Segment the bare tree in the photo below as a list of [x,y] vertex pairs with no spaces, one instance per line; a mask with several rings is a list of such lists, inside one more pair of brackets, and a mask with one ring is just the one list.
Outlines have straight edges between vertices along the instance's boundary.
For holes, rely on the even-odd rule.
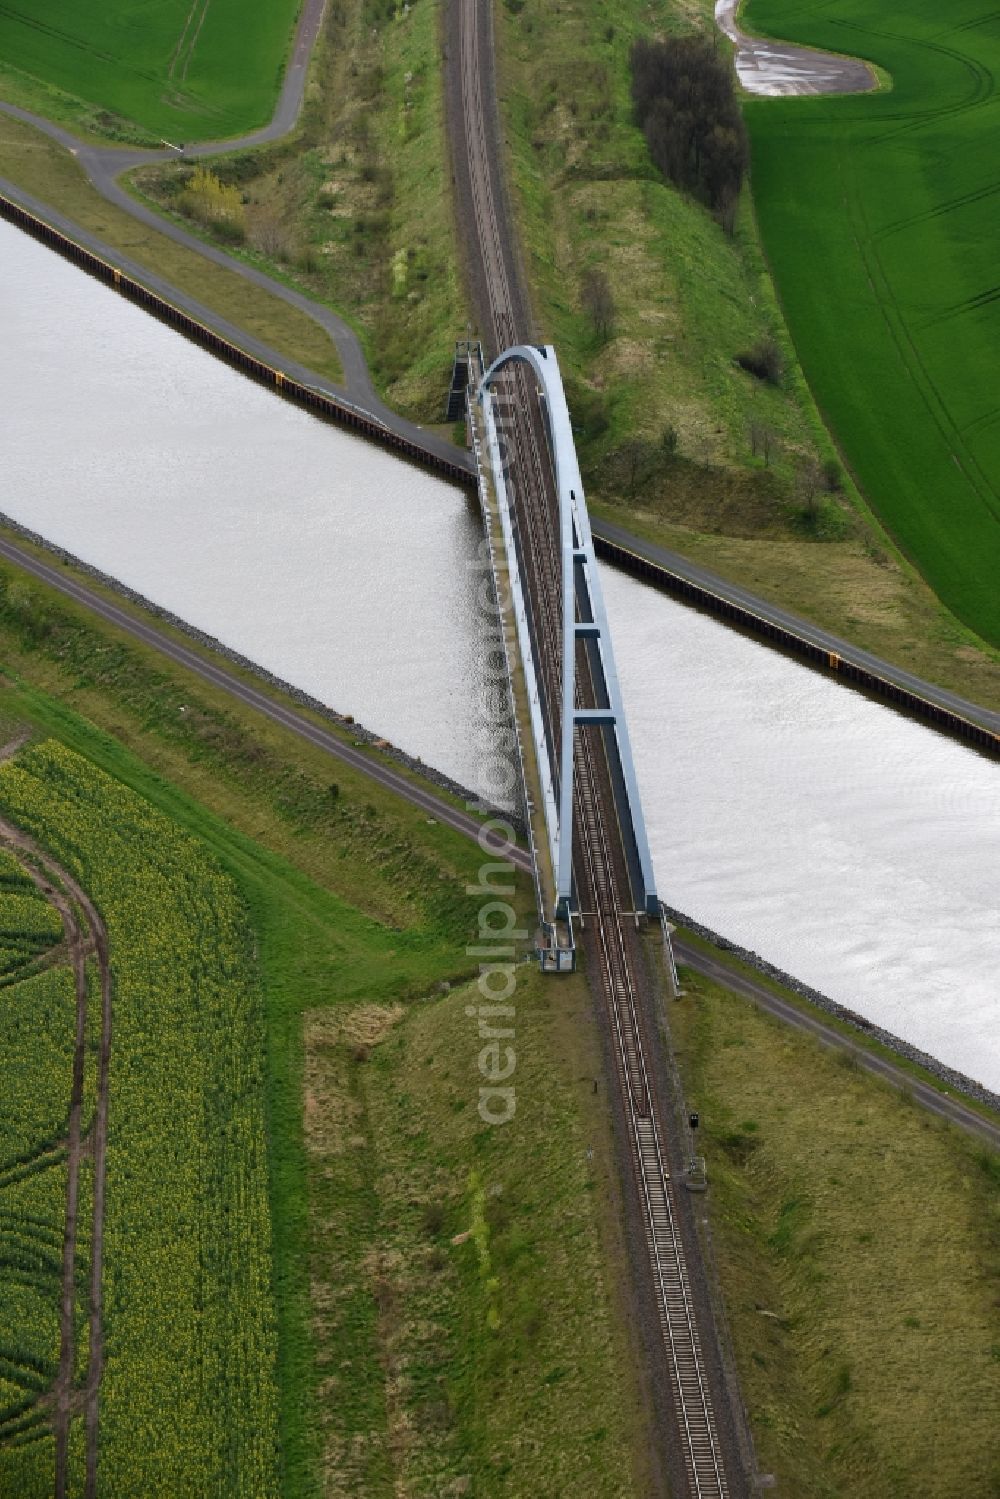
[[589,268],[584,276],[581,285],[581,296],[583,308],[589,319],[596,335],[602,343],[606,343],[610,338],[614,330],[616,310],[612,292],[605,272],[598,268]]
[[810,460],[800,465],[796,474],[796,488],[804,516],[810,526],[815,526],[819,518],[820,510],[820,496],[825,487],[823,470],[819,464]]
[[640,438],[635,437],[627,440],[619,450],[617,455],[628,500],[634,500],[638,490],[646,484],[650,478],[653,470],[654,451],[650,443]]
[[759,456],[763,458],[765,467],[769,467],[774,443],[774,435],[770,428],[756,418],[750,421],[750,443],[752,456]]
[[252,244],[260,253],[273,260],[286,260],[290,258],[292,248],[290,235],[279,214],[272,209],[262,208],[253,214],[250,226],[249,238]]

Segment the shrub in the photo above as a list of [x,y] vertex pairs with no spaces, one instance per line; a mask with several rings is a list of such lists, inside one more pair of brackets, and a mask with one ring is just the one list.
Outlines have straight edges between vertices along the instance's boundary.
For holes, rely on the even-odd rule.
[[665,177],[716,211],[730,209],[740,191],[749,160],[748,138],[736,95],[732,68],[706,37],[688,36],[656,41],[638,40],[631,50],[632,94],[636,120],[643,130],[652,159]]
[[783,374],[783,357],[779,346],[773,338],[766,337],[759,340],[751,349],[741,352],[735,356],[736,362],[740,367],[761,381],[776,386],[780,385]]
[[823,482],[828,493],[838,493],[842,487],[842,473],[840,464],[834,457],[824,461],[822,466]]
[[613,455],[615,477],[617,486],[621,488],[629,501],[634,501],[638,493],[650,482],[656,471],[657,452],[653,444],[639,437],[631,437]]
[[566,381],[566,391],[574,433],[583,440],[595,440],[608,430],[610,419],[604,394],[571,378]]
[[244,207],[240,190],[234,185],[224,184],[210,169],[200,166],[195,168],[187,182],[182,199],[182,207],[192,216],[230,239],[241,241],[245,236]]
[[443,1205],[438,1202],[431,1202],[425,1207],[423,1215],[423,1226],[425,1234],[429,1237],[436,1238],[441,1234],[445,1221],[445,1213]]
[[616,314],[616,307],[608,279],[604,271],[597,268],[589,268],[584,276],[581,285],[581,298],[583,309],[599,342],[603,344],[609,340],[614,330]]

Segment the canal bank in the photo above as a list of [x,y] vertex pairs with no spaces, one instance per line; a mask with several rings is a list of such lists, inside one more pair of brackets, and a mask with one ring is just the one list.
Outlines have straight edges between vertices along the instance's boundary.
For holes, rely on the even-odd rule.
[[[473,789],[489,743],[490,705],[472,579],[482,522],[466,494],[282,403],[221,365],[10,229],[4,311],[12,354],[1,381],[10,437],[0,510],[343,715],[350,714],[402,749]],[[660,888],[671,903],[823,993],[995,1089],[1000,1078],[1000,1020],[993,990],[1000,945],[993,893],[1000,878],[993,829],[1000,824],[996,771],[982,757],[614,571],[605,584]],[[64,392],[63,423],[53,430],[51,411],[54,391]]]
[[[475,481],[472,455],[384,409],[380,415],[356,404],[305,367],[280,357],[274,350],[220,320],[208,309],[191,304],[188,311],[175,305],[182,295],[140,266],[87,236],[60,215],[8,188],[8,194],[0,193],[1,216],[251,379],[318,416],[341,425],[457,483],[471,487]],[[1000,758],[1000,713],[982,707],[883,660],[671,552],[608,522],[594,521],[594,536],[599,557],[817,668],[838,672],[841,683],[865,692],[994,757]]]

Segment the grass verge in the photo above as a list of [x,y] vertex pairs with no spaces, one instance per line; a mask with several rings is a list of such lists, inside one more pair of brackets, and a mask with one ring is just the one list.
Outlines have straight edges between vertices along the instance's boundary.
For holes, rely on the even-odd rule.
[[342,379],[342,370],[333,343],[323,329],[308,316],[232,273],[134,220],[130,215],[108,203],[89,183],[71,153],[24,123],[0,114],[0,175],[65,214],[84,228],[235,324],[272,346],[280,354],[302,362],[333,381]]
[[741,1376],[763,1470],[775,1472],[783,1491],[813,1495],[860,1494],[988,1495],[995,1492],[998,1474],[991,1416],[1000,1392],[1000,1329],[994,1288],[1000,1268],[1000,1168],[997,1157],[913,1107],[909,1098],[866,1076],[847,1056],[834,1055],[685,969],[686,999],[671,1009],[671,1023],[688,1097],[700,1112],[710,1180],[709,1214]]
[[[243,205],[235,235],[246,243],[236,252],[347,316],[363,337],[372,375],[388,403],[424,422],[442,422],[455,339],[466,331],[466,314],[459,281],[444,125],[438,0],[420,0],[399,9],[383,0],[342,0],[330,10],[311,72],[306,105],[297,135],[272,147],[218,159],[212,167],[224,185],[238,188]],[[135,187],[159,209],[191,215],[190,168],[180,161],[134,174]],[[232,249],[232,222],[222,225],[222,240]],[[219,234],[218,226],[203,217],[199,232]]]
[[[665,0],[641,10],[623,0],[584,0],[569,13],[531,0],[506,0],[498,12],[503,110],[516,208],[539,332],[556,343],[570,396],[584,476],[594,511],[675,548],[888,659],[992,705],[1000,703],[1000,657],[946,610],[876,522],[842,466],[810,396],[774,293],[746,195],[729,238],[701,206],[669,187],[652,167],[642,135],[632,121],[628,53],[634,36],[714,24],[704,0]],[[772,339],[783,355],[784,373],[778,384],[755,378],[736,364],[737,355]],[[587,308],[585,278],[594,269],[606,273],[615,308],[610,330],[600,332]]]

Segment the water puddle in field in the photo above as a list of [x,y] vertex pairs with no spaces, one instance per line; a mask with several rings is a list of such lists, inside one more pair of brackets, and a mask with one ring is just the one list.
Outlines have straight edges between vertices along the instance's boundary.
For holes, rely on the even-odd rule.
[[[3,461],[1,510],[344,713],[473,787],[491,745],[481,612],[476,601],[479,519],[464,494],[341,431],[322,425],[239,376],[14,229],[0,222],[0,300]],[[1000,911],[1000,775],[990,762],[607,568],[605,586],[661,894],[672,904],[995,1089],[1000,1090]]]
[[874,89],[877,81],[870,67],[861,60],[747,35],[740,28],[737,17],[741,0],[716,0],[715,22],[735,47],[734,64],[740,84],[750,93],[773,97],[868,92]]

